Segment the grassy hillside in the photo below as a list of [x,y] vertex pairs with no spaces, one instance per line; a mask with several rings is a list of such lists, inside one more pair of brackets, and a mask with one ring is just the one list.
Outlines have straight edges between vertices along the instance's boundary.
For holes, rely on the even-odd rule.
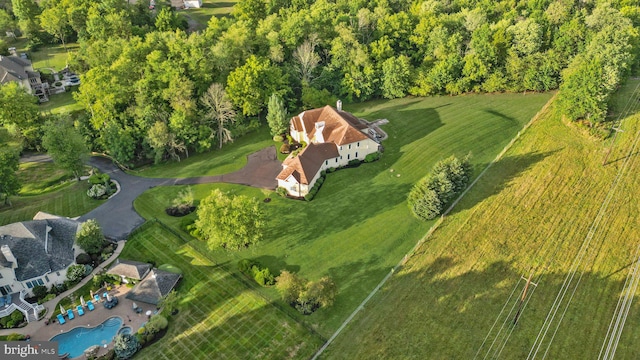
[[[551,110],[530,128],[502,160],[495,164],[468,194],[455,210],[359,314],[322,356],[327,359],[344,358],[372,359],[376,358],[454,359],[489,358],[525,359],[530,352],[553,359],[575,359],[594,358],[600,351],[624,282],[638,255],[640,205],[634,197],[640,190],[636,175],[640,169],[637,151],[632,153],[627,175],[619,184],[599,226],[589,236],[589,231],[619,169],[624,164],[640,125],[638,94],[630,95],[640,81],[636,80],[626,85],[616,101],[618,114],[628,103],[631,116],[626,118],[608,165],[602,166],[605,149],[601,142],[584,137],[581,131],[565,124]],[[639,358],[640,351],[633,341],[639,337],[640,308],[636,302],[632,308],[616,354],[621,358]],[[520,301],[528,276],[538,285],[529,287],[521,308]],[[517,326],[512,325],[520,308]],[[563,292],[563,282],[570,285]],[[584,251],[579,249],[590,240]]]
[[[369,120],[385,118],[390,122],[382,127],[391,136],[384,142],[385,152],[380,161],[329,174],[316,198],[310,202],[283,199],[258,189],[229,185],[205,185],[195,187],[197,199],[205,196],[215,187],[260,198],[271,197],[272,201],[263,205],[269,219],[264,241],[259,246],[235,253],[220,251],[213,254],[217,261],[227,261],[232,268],[240,258],[253,258],[277,272],[283,269],[295,271],[314,281],[327,274],[337,282],[340,292],[333,307],[320,310],[310,316],[301,316],[294,312],[294,316],[316,328],[321,335],[328,337],[429,228],[432,223],[420,222],[412,217],[406,203],[406,195],[413,183],[426,174],[435,162],[452,154],[464,155],[470,151],[474,154],[473,161],[477,169],[483,168],[542,106],[550,98],[550,94],[508,94],[504,95],[475,95],[455,97],[409,98],[391,101],[368,102],[347,109]],[[136,200],[135,207],[145,218],[157,217],[177,228],[190,218],[171,218],[163,212],[181,187],[159,187],[150,190]],[[265,295],[275,300],[279,298],[274,289],[261,289]],[[521,161],[532,162],[540,158],[524,157]],[[289,306],[277,300],[284,308]],[[247,154],[234,156],[239,159]]]

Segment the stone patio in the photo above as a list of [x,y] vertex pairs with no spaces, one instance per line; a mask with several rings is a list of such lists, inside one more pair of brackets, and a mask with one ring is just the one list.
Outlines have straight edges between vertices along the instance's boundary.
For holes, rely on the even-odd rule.
[[[130,289],[125,286],[120,286],[108,292],[112,296],[117,296],[119,301],[118,305],[111,309],[104,308],[103,303],[94,303],[95,310],[90,311],[85,307],[83,316],[79,316],[74,308],[75,319],[71,320],[65,317],[66,323],[61,325],[57,321],[41,327],[34,333],[30,335],[32,340],[44,341],[48,341],[54,336],[77,327],[94,327],[100,324],[107,319],[115,316],[120,317],[123,321],[123,327],[130,326],[134,334],[148,319],[146,312],[149,311],[154,312],[157,310],[155,305],[137,302],[136,305],[144,310],[140,313],[136,313],[133,309],[133,301],[125,298],[126,294]],[[113,343],[109,343],[106,348],[100,349],[98,356],[103,354],[113,347]],[[82,356],[75,359],[83,359],[86,357]],[[47,313],[46,318],[52,315]],[[60,313],[56,308],[55,313]]]

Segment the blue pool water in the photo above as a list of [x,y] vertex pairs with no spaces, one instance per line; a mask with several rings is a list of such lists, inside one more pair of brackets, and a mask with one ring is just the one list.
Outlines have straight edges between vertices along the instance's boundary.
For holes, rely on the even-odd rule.
[[131,334],[132,332],[132,328],[128,326],[124,327],[122,327],[118,332],[118,334]]
[[123,323],[122,319],[118,317],[112,317],[107,319],[101,324],[92,328],[81,327],[75,328],[67,332],[55,336],[50,340],[59,342],[59,348],[58,353],[61,354],[69,353],[69,358],[74,358],[83,355],[84,350],[94,345],[101,345],[109,344],[118,332]]

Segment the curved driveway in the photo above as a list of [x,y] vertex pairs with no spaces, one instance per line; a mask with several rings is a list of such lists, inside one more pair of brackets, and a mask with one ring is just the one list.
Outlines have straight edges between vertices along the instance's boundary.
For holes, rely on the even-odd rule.
[[79,218],[80,222],[95,218],[100,224],[106,237],[114,241],[126,239],[131,232],[145,221],[135,210],[132,202],[145,191],[156,186],[183,185],[190,185],[221,182],[239,184],[268,189],[275,189],[277,185],[276,176],[281,170],[281,162],[277,160],[276,147],[269,147],[248,156],[247,164],[241,169],[232,173],[215,176],[208,176],[188,178],[146,178],[127,174],[114,165],[111,160],[101,157],[93,157],[89,160],[89,164],[97,168],[103,173],[107,173],[120,184],[121,189],[119,193],[95,209]]

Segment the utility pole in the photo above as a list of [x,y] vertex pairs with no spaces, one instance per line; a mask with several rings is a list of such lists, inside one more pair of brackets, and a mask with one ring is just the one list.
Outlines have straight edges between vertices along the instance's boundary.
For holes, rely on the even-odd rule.
[[532,271],[529,276],[529,277],[525,279],[522,275],[522,279],[526,280],[526,283],[520,300],[518,310],[515,316],[513,321],[513,325],[516,325],[522,310],[527,293],[530,285],[533,285],[537,287],[537,284],[532,282],[531,280],[533,275],[533,271]]

